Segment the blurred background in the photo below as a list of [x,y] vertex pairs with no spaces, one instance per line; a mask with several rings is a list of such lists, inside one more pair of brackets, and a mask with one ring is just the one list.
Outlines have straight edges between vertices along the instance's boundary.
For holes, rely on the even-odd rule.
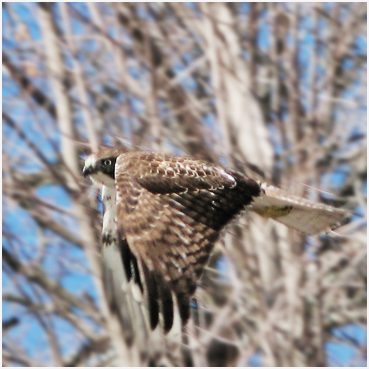
[[[3,3],[2,73],[3,145],[3,245],[2,272],[3,366],[115,366],[157,365],[236,366],[366,366],[366,305],[366,225],[367,5],[362,3]],[[298,195],[350,210],[352,221],[328,235],[309,237],[247,213],[227,228],[201,280],[192,305],[192,319],[185,339],[153,333],[137,332],[132,344],[126,342],[115,328],[102,291],[100,259],[101,209],[97,190],[80,174],[85,156],[102,144],[138,150],[150,149],[196,157],[244,172],[255,165],[267,181]]]

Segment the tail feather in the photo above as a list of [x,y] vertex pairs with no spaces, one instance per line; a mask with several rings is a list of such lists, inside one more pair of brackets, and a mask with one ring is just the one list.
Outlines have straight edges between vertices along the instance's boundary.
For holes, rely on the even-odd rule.
[[316,203],[300,197],[291,195],[287,192],[270,185],[261,184],[262,193],[259,197],[255,197],[251,207],[251,211],[255,212],[263,217],[271,218],[289,227],[309,235],[312,235],[329,231],[335,229],[344,223],[350,214],[345,210],[336,208],[320,203]]

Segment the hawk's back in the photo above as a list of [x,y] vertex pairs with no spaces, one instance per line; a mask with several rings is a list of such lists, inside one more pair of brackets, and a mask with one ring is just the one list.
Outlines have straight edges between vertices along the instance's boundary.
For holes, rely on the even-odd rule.
[[223,227],[252,201],[252,197],[260,195],[260,187],[255,181],[235,172],[222,169],[199,160],[156,153],[141,153],[134,152],[120,155],[116,164],[116,176],[118,210],[117,214],[118,224],[133,252],[146,266],[157,285],[165,285],[176,294],[183,323],[187,321],[189,314],[189,301],[196,288],[196,282],[209,258],[213,247]]

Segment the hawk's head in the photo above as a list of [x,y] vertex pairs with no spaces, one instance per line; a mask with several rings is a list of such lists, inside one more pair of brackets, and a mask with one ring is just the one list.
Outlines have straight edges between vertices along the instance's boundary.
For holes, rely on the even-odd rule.
[[94,183],[111,187],[115,187],[115,165],[117,157],[125,151],[120,149],[104,148],[99,151],[88,156],[86,160],[83,170],[84,177],[89,176]]

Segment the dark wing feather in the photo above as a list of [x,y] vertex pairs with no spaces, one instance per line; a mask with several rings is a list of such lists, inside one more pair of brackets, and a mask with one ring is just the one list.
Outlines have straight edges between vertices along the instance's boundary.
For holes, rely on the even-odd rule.
[[157,282],[159,286],[159,293],[161,304],[161,309],[163,313],[164,321],[164,331],[167,332],[172,328],[174,318],[173,305],[172,293],[170,288],[169,287],[168,283],[166,283],[162,277],[158,277],[159,281]]
[[[146,267],[145,279],[150,282],[149,301],[155,314],[157,307],[154,301],[159,297],[167,311],[164,315],[165,330],[169,330],[173,321],[171,290],[175,293],[183,324],[189,319],[189,301],[196,288],[196,282],[199,277],[222,228],[228,222],[259,194],[260,189],[256,182],[247,179],[236,173],[214,167],[204,162],[185,158],[154,153],[133,152],[120,155],[117,160],[115,174],[117,189],[117,211],[118,227],[125,236],[132,252]],[[151,315],[151,322],[154,327],[157,320]]]
[[133,255],[124,236],[120,236],[119,239],[119,249],[121,252],[122,261],[125,272],[126,273],[127,281],[129,281],[133,278],[134,282],[138,285],[141,291],[142,292],[143,292],[143,288],[141,280],[138,266],[136,257]]
[[150,317],[150,324],[152,329],[155,329],[159,321],[159,307],[158,300],[159,296],[158,292],[158,288],[155,277],[150,272],[145,263],[142,264],[145,281],[147,287],[148,299],[148,306]]

